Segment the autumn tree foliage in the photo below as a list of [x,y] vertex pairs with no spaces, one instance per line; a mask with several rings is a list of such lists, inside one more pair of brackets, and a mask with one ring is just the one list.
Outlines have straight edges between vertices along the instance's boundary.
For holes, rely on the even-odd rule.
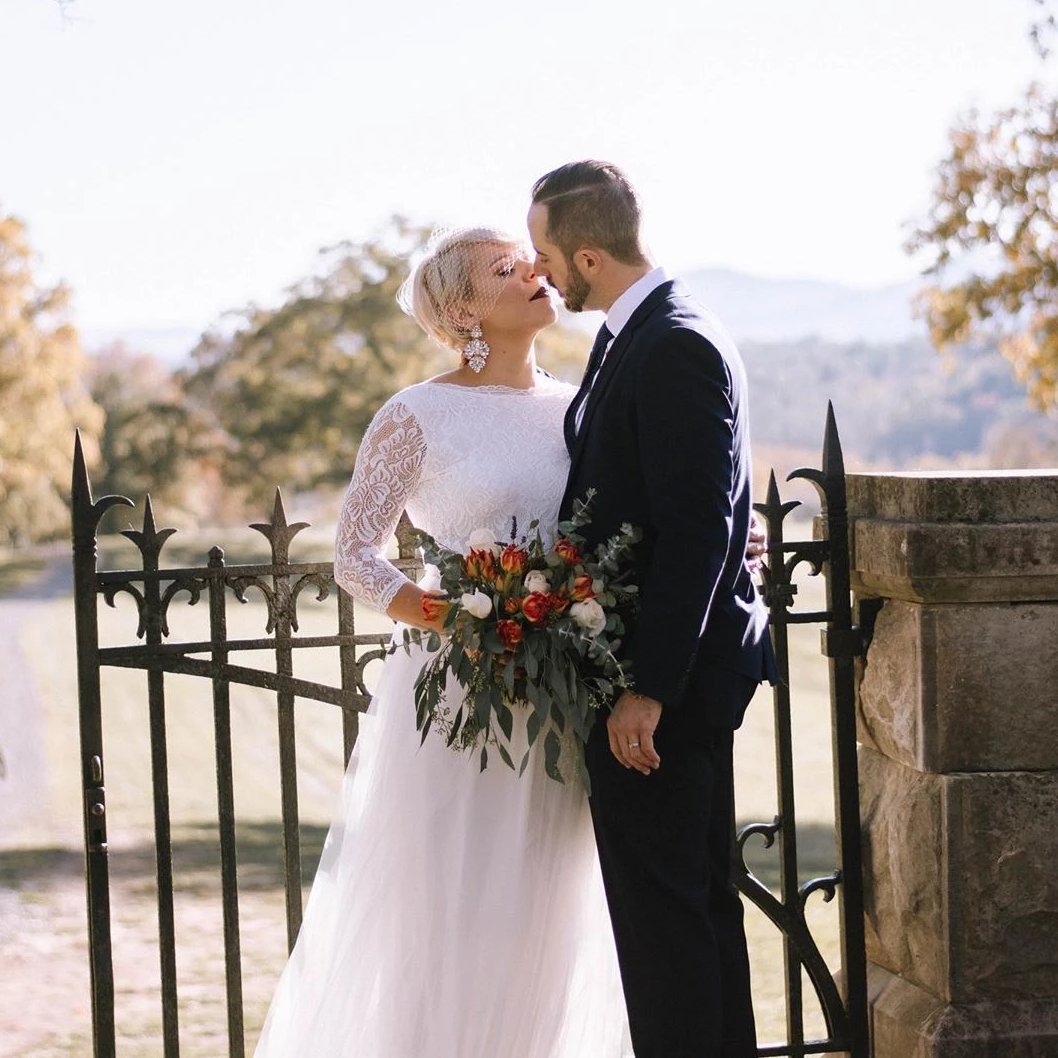
[[[924,291],[920,305],[934,345],[943,350],[981,336],[996,340],[1036,404],[1044,409],[1058,406],[1058,96],[1053,85],[1033,83],[1018,104],[988,116],[974,110],[960,118],[951,131],[948,154],[939,165],[930,211],[908,242],[909,250],[931,255],[928,271],[935,281]],[[1055,16],[1041,3],[1039,17],[1031,33],[1040,58],[1050,60]]]
[[33,257],[24,225],[18,218],[0,213],[0,542],[19,544],[60,534],[68,528],[67,498],[70,481],[70,461],[75,427],[79,427],[91,451],[103,424],[103,412],[88,394],[84,382],[85,362],[77,332],[68,319],[68,292],[64,286],[41,287],[33,277]]

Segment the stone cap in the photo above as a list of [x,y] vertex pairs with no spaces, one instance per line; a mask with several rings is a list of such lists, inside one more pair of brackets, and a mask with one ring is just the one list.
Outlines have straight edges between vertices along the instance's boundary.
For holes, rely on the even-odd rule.
[[862,593],[919,602],[1024,601],[1058,601],[1058,469],[1037,471],[921,472],[847,475],[853,588]]
[[850,516],[909,522],[923,521],[935,523],[961,522],[1016,523],[1058,521],[1058,468],[1044,470],[972,471],[942,472],[916,471],[897,473],[859,473],[847,475],[848,504]]

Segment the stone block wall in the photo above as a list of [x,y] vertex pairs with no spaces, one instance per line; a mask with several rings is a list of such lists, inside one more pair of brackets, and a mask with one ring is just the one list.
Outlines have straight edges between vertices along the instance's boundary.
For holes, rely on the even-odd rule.
[[874,1058],[1058,1058],[1058,473],[849,475],[849,506],[854,591],[883,599],[858,689],[858,716],[869,975]]

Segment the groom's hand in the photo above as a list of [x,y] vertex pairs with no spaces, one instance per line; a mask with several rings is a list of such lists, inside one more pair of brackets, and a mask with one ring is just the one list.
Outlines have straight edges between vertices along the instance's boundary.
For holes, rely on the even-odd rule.
[[634,768],[645,776],[660,766],[661,760],[654,747],[653,737],[662,713],[662,702],[632,691],[625,691],[616,702],[607,721],[607,730],[611,751],[620,763],[627,768]]

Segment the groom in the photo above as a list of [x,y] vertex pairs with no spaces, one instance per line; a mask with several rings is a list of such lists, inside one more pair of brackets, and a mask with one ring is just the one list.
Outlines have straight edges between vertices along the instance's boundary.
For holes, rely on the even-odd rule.
[[574,499],[597,490],[586,540],[591,548],[629,522],[643,529],[634,578],[640,589],[640,610],[625,642],[636,689],[618,697],[605,724],[596,723],[587,748],[592,812],[637,1058],[753,1058],[756,1047],[742,904],[730,881],[733,806],[732,737],[759,682],[775,675],[764,610],[744,561],[751,515],[747,388],[741,356],[717,320],[648,257],[639,238],[640,212],[635,191],[618,167],[595,160],[566,164],[537,180],[527,221],[536,253],[535,269],[560,293],[568,309],[606,312],[578,394],[566,414],[566,440],[572,463],[561,516],[568,519]]

